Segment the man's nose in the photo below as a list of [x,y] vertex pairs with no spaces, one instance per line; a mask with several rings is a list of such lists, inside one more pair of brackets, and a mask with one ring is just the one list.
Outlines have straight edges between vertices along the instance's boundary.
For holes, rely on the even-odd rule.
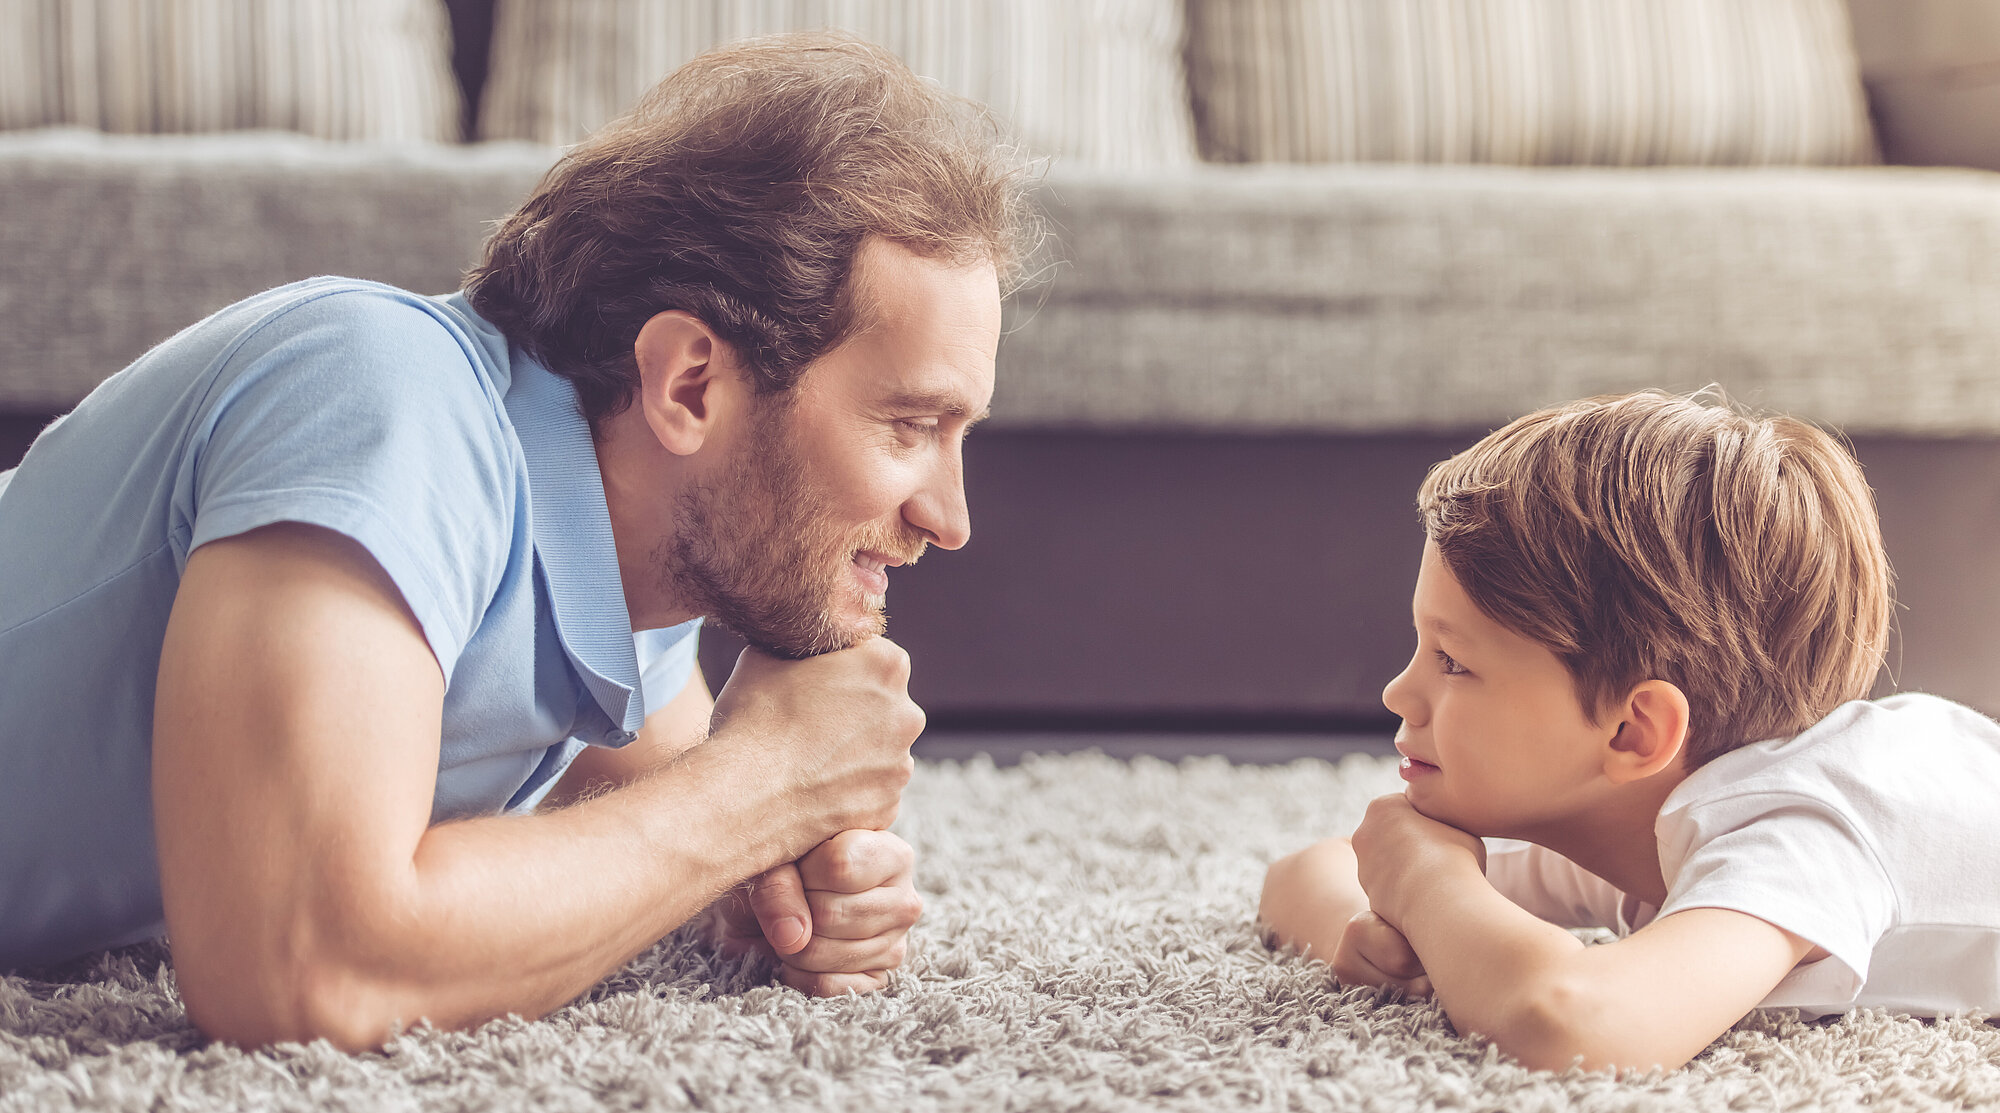
[[933,479],[915,494],[905,508],[904,517],[909,524],[927,534],[933,543],[940,548],[950,550],[962,548],[970,539],[969,509],[964,489],[962,460],[954,459],[938,468]]

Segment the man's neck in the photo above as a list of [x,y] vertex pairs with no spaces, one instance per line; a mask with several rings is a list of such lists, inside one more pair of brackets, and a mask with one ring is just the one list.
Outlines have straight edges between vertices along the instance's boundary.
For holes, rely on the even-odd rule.
[[698,615],[673,589],[661,566],[664,546],[672,544],[673,513],[679,491],[670,488],[677,461],[658,449],[658,443],[642,436],[644,421],[634,407],[601,421],[593,436],[627,607],[634,630],[661,628],[687,621]]

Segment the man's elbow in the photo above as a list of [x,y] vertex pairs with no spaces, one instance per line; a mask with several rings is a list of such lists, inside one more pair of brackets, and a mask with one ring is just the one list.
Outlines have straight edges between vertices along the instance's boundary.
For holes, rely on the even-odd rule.
[[211,1040],[249,1047],[323,1039],[347,1052],[380,1048],[410,1016],[404,1016],[409,998],[367,970],[367,966],[328,948],[202,946],[176,938],[173,945],[178,986],[189,1021]]

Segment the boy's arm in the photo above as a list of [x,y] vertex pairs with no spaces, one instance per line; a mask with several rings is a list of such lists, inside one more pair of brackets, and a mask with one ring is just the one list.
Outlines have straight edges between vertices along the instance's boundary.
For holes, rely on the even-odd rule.
[[1430,996],[1432,989],[1421,963],[1403,935],[1368,909],[1367,897],[1358,880],[1355,856],[1348,838],[1328,838],[1276,861],[1268,869],[1260,901],[1259,918],[1268,930],[1267,942],[1277,946],[1291,946],[1332,964],[1336,977],[1344,984],[1395,988],[1412,997]]
[[1270,941],[1279,946],[1292,946],[1314,957],[1331,962],[1350,919],[1369,908],[1367,897],[1359,884],[1354,852],[1346,838],[1328,838],[1274,861],[1268,869],[1259,902],[1259,918],[1268,929]]
[[1378,798],[1355,837],[1360,879],[1377,913],[1404,933],[1425,967],[1439,1002],[1458,1029],[1487,1036],[1502,1050],[1531,1067],[1562,1070],[1580,1057],[1585,1068],[1678,1068],[1750,1010],[1813,948],[1811,943],[1747,914],[1721,909],[1694,909],[1669,916],[1616,943],[1587,948],[1568,932],[1534,917],[1493,888],[1485,878],[1478,839],[1418,814],[1401,796]]

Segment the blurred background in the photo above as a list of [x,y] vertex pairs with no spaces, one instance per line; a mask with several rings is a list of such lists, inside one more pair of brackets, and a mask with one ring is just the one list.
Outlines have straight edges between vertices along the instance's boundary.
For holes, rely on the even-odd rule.
[[[1409,654],[1408,596],[1422,539],[1411,500],[1426,467],[1522,411],[1594,392],[1718,384],[1742,402],[1798,413],[1846,432],[1876,486],[1902,606],[1884,687],[1922,687],[2000,713],[2000,279],[2000,0],[0,0],[0,468],[15,463],[43,425],[152,344],[228,302],[293,279],[334,272],[444,293],[558,153],[700,49],[751,34],[836,25],[887,45],[920,72],[988,105],[1047,167],[1037,195],[1052,232],[1036,283],[1010,301],[993,418],[966,448],[975,542],[896,575],[890,633],[912,651],[933,753],[1099,745],[1116,752],[1226,752],[1252,760],[1384,746],[1393,726],[1376,697]],[[704,662],[719,688],[736,650],[726,633],[705,633]]]

